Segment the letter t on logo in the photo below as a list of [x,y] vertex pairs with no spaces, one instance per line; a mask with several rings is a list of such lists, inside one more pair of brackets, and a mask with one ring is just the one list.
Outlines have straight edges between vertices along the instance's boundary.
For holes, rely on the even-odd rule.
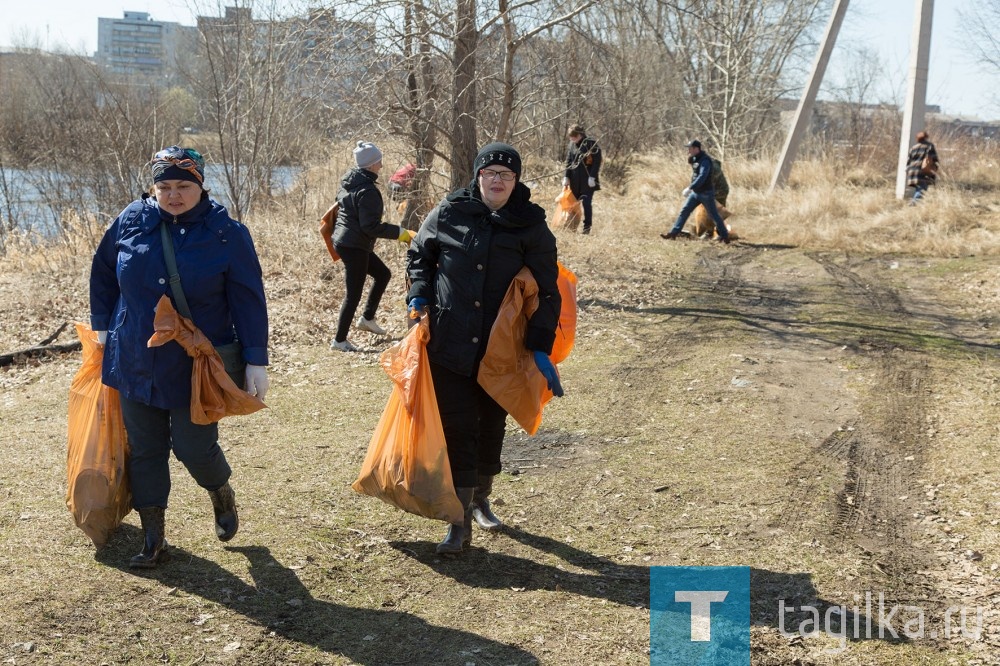
[[690,631],[691,641],[706,642],[711,641],[711,613],[710,606],[712,602],[723,602],[728,595],[728,591],[686,591],[676,590],[673,600],[678,603],[691,603],[691,627]]

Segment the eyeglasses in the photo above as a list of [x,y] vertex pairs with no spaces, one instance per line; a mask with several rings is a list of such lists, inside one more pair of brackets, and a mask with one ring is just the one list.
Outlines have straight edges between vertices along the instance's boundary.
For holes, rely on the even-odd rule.
[[500,171],[489,169],[481,169],[479,173],[485,180],[494,180],[498,178],[504,182],[510,182],[515,180],[516,174],[512,171]]
[[203,176],[200,170],[204,168],[204,159],[200,153],[193,149],[184,149],[177,146],[172,146],[159,151],[153,155],[150,163],[153,167],[155,174],[156,168],[156,163],[165,163],[174,165],[193,174],[197,179],[199,183],[203,183]]

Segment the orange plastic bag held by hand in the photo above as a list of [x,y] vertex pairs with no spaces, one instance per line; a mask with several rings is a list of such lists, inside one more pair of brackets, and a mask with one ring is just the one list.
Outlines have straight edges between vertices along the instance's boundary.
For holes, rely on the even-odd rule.
[[557,365],[568,357],[574,345],[577,320],[577,286],[578,280],[575,274],[564,266],[561,262],[557,262],[559,275],[557,283],[561,298],[561,310],[555,339],[550,357],[552,363]]
[[87,535],[97,548],[101,548],[131,509],[131,499],[126,466],[128,447],[118,391],[102,384],[101,377],[103,347],[98,344],[96,335],[87,325],[76,323],[76,330],[83,347],[81,367],[75,375],[70,388],[68,416],[67,485],[66,503],[76,523]]
[[443,428],[439,413],[425,346],[430,338],[429,317],[423,317],[418,324],[412,327],[402,341],[383,352],[379,363],[393,382],[392,393],[370,442],[359,476],[352,486],[357,492],[378,498],[407,512],[456,524],[463,521],[464,511],[454,489]]
[[321,218],[320,233],[334,262],[340,261],[340,255],[336,250],[332,241],[332,236],[337,217],[340,209],[340,204],[337,202],[331,206]]
[[524,266],[512,281],[501,304],[497,318],[493,325],[485,354],[480,364],[477,380],[480,385],[529,435],[535,434],[542,420],[542,408],[554,395],[548,390],[546,380],[538,369],[531,352],[524,345],[527,322],[538,307],[538,288],[536,280],[528,268]]
[[147,343],[148,347],[160,346],[172,340],[181,345],[194,360],[192,375],[191,419],[194,424],[205,425],[216,422],[226,416],[247,415],[267,407],[261,399],[248,393],[237,386],[227,373],[222,360],[209,339],[188,319],[179,314],[168,297],[163,294],[157,305],[154,320],[154,333]]
[[[535,434],[541,423],[543,408],[553,397],[546,380],[537,367],[532,352],[525,348],[524,343],[528,321],[537,309],[539,303],[537,281],[526,266],[513,279],[501,304],[477,378],[478,384],[530,435]],[[559,322],[550,359],[554,364],[560,363],[569,355],[575,339],[576,317],[576,276],[559,262],[558,286],[562,301]]]
[[564,229],[575,231],[582,219],[583,215],[583,204],[574,196],[570,187],[565,186],[562,192],[556,199],[557,206],[552,226],[555,228]]

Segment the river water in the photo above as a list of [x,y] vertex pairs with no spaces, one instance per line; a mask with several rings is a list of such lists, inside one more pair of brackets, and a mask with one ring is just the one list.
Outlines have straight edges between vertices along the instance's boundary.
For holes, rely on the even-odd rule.
[[[1,175],[6,181],[7,188],[0,186],[0,226],[10,228],[9,219],[14,218],[14,226],[48,235],[58,231],[61,212],[59,204],[46,192],[70,190],[69,185],[59,173],[47,171],[27,171],[16,169],[4,169]],[[229,207],[230,203],[226,192],[223,165],[209,164],[206,168],[206,183],[211,191],[211,197],[222,205]],[[303,168],[295,166],[275,167],[273,178],[272,195],[279,195],[290,190]],[[123,201],[116,211],[102,211],[109,219],[130,202]],[[85,200],[89,197],[93,204],[93,191],[82,188],[81,198]],[[11,201],[6,200],[9,191]],[[137,192],[135,199],[142,194]]]

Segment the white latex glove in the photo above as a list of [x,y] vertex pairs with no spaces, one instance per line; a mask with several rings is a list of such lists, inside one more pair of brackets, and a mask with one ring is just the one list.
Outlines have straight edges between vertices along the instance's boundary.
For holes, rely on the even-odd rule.
[[245,371],[245,378],[246,392],[263,400],[269,387],[269,381],[266,368],[265,366],[250,365],[248,364]]
[[98,335],[97,336],[99,345],[104,346],[106,342],[108,332],[105,330],[99,330],[94,332]]
[[593,177],[589,177],[588,180],[588,186],[592,188],[596,187],[596,179]]
[[564,177],[562,181],[562,185],[565,189],[565,187],[569,187],[570,183],[570,181],[568,177]]
[[689,187],[685,187],[682,192],[682,196],[687,197],[691,193],[691,189]]

